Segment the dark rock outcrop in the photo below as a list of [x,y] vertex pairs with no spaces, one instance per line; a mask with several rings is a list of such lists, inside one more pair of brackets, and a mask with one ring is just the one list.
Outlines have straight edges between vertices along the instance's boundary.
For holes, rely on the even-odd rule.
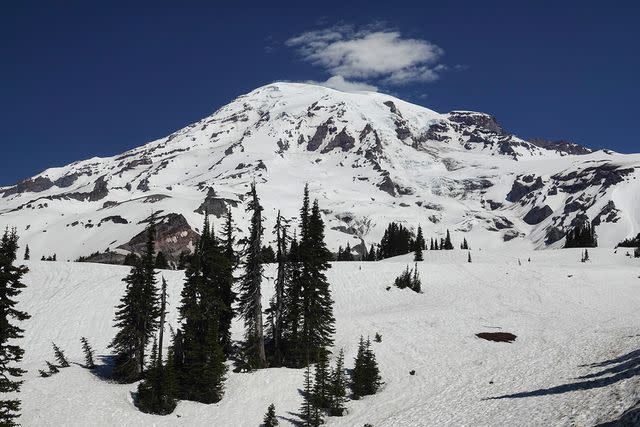
[[548,205],[544,205],[546,206],[540,207],[534,206],[523,218],[524,222],[530,225],[535,225],[540,223],[553,214],[553,210]]

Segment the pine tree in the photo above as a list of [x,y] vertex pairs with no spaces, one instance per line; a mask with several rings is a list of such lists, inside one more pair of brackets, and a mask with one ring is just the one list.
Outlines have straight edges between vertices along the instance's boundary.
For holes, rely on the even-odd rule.
[[264,245],[266,246],[262,246],[262,248],[260,252],[260,262],[263,263],[272,263],[276,262],[276,256],[274,251],[272,247],[268,245]]
[[329,414],[332,416],[342,416],[346,410],[345,406],[346,398],[346,379],[344,371],[344,351],[342,348],[338,354],[335,366],[331,374],[330,382],[330,403]]
[[68,367],[70,366],[63,351],[54,343],[52,343],[52,345],[54,352],[54,356],[59,366],[63,368]]
[[25,250],[24,256],[24,260],[29,260],[30,258],[30,250],[28,245],[26,245]]
[[394,286],[398,287],[399,289],[412,288],[412,283],[413,279],[412,276],[411,271],[407,265],[406,268],[401,275],[396,278],[394,282]]
[[263,268],[260,262],[261,240],[263,231],[262,224],[262,208],[257,195],[255,181],[251,185],[251,199],[247,208],[252,214],[249,236],[249,243],[244,268],[245,272],[240,282],[239,305],[240,311],[245,324],[245,347],[247,362],[252,368],[266,368],[267,364],[265,351],[261,296],[261,284],[263,272]]
[[426,243],[423,234],[421,226],[419,224],[417,231],[416,240],[415,238],[414,244],[415,248],[413,249],[416,250],[418,249],[422,250],[426,249]]
[[90,345],[86,337],[81,337],[81,342],[84,355],[85,359],[85,367],[88,369],[94,369],[95,367],[94,356],[94,351]]
[[44,378],[50,377],[51,375],[50,373],[41,369],[38,370],[40,376]]
[[432,237],[430,240],[430,250],[434,250],[436,249],[434,244],[434,240]]
[[353,394],[356,399],[365,395],[366,381],[366,371],[365,348],[365,343],[364,338],[360,336],[356,358],[354,360],[354,369],[352,370],[351,381],[351,389]]
[[142,374],[145,365],[144,361],[145,349],[158,326],[158,302],[154,267],[155,225],[155,215],[152,213],[147,231],[147,240],[144,254],[141,259],[137,260],[130,272],[123,280],[126,284],[125,293],[116,308],[115,323],[118,331],[109,346],[116,352],[116,361],[114,371],[114,377],[122,382],[132,382],[138,380]]
[[6,229],[0,241],[0,371],[0,393],[2,397],[0,401],[0,425],[10,426],[17,425],[16,420],[20,415],[20,400],[16,398],[8,399],[5,393],[19,392],[22,381],[18,379],[26,372],[15,365],[22,360],[24,351],[18,344],[16,340],[23,337],[24,330],[13,323],[14,320],[20,322],[31,318],[28,314],[15,308],[17,302],[15,299],[25,287],[21,280],[28,270],[25,266],[14,266],[13,264],[17,258],[18,242],[17,234],[15,229],[10,230]]
[[272,402],[268,407],[267,412],[264,417],[262,426],[265,427],[275,427],[279,425],[278,419],[277,419],[275,410],[275,406]]
[[461,245],[461,249],[464,250],[468,250],[469,248],[468,243],[466,239],[467,238],[463,238],[463,241]]
[[468,263],[471,263],[472,261],[471,255],[469,250],[468,255]]

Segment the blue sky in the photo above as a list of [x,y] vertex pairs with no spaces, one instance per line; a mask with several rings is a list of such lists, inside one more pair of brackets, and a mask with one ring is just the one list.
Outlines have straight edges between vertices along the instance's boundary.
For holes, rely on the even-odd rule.
[[638,131],[640,88],[637,79],[640,74],[640,7],[632,2],[616,2],[603,8],[603,2],[518,2],[510,1],[400,2],[322,2],[237,2],[237,7],[216,7],[216,2],[127,2],[63,2],[65,6],[54,6],[52,2],[14,2],[4,5],[0,20],[0,85],[0,125],[3,132],[0,162],[0,185],[7,185],[51,167],[94,156],[113,155],[168,134],[207,115],[239,95],[276,80],[325,82],[338,87],[369,87],[444,112],[459,108],[493,113],[505,128],[525,138],[537,137],[571,140],[594,148],[604,147],[623,152],[639,152]]

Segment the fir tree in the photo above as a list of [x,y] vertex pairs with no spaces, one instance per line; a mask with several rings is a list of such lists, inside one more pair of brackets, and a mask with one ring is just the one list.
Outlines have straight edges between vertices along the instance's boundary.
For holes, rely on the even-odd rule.
[[278,419],[277,419],[275,410],[275,406],[272,402],[268,407],[267,412],[264,417],[262,426],[265,427],[275,427],[279,425]]
[[472,261],[471,255],[469,250],[468,255],[468,263],[471,263]]
[[361,336],[358,348],[358,352],[355,361],[355,365],[352,376],[352,389],[354,396],[359,397],[375,394],[378,390],[381,384],[381,379],[375,355],[372,350],[369,339],[365,342]]
[[303,421],[302,426],[318,426],[322,424],[322,420],[319,409],[315,404],[314,392],[314,385],[311,376],[311,371],[309,366],[307,366],[304,376],[303,389],[302,391],[303,401],[300,411],[300,417]]
[[306,360],[304,357],[304,349],[301,348],[301,341],[300,337],[302,312],[302,292],[301,271],[299,251],[299,246],[294,232],[294,236],[291,242],[285,266],[285,288],[284,292],[285,302],[284,306],[285,310],[283,314],[284,319],[283,326],[283,347],[285,350],[282,357],[288,366],[301,367]]
[[374,245],[372,244],[369,251],[367,255],[367,261],[376,261],[376,251]]
[[0,380],[0,393],[2,397],[0,401],[0,425],[9,426],[16,425],[16,420],[20,415],[20,400],[16,398],[8,399],[6,393],[12,393],[19,392],[22,383],[19,379],[26,371],[16,366],[22,359],[24,351],[15,340],[23,337],[24,330],[17,326],[13,321],[21,322],[30,318],[28,314],[15,308],[17,302],[15,298],[21,293],[25,286],[21,281],[28,270],[25,266],[14,266],[13,264],[17,258],[18,238],[15,229],[10,230],[6,229],[0,241]]
[[461,249],[464,250],[468,250],[469,248],[466,238],[463,238],[463,241],[461,245]]
[[302,238],[300,246],[302,296],[302,338],[301,343],[306,352],[307,362],[313,362],[313,358],[318,355],[320,350],[330,347],[333,343],[334,326],[333,305],[330,288],[325,273],[330,266],[331,254],[324,241],[324,225],[317,200],[315,200],[307,218],[306,229],[302,229]]
[[272,325],[272,333],[274,345],[274,366],[281,366],[283,361],[283,333],[285,317],[285,290],[287,287],[286,261],[287,247],[286,241],[287,239],[286,228],[282,223],[282,218],[279,210],[278,212],[275,227],[277,251],[276,249],[277,273],[275,283],[275,290],[271,305]]
[[49,375],[53,375],[54,374],[59,373],[59,368],[48,361],[44,361],[47,365]]
[[90,345],[86,337],[81,337],[81,342],[84,355],[85,359],[85,367],[88,369],[94,369],[95,367],[94,356],[94,351]]
[[61,350],[55,343],[51,343],[54,351],[54,356],[59,366],[63,368],[68,367],[70,366],[68,361],[67,360],[63,350]]
[[123,265],[131,266],[132,267],[136,265],[139,261],[139,257],[134,253],[130,252],[125,257],[123,261]]
[[327,350],[321,349],[318,353],[316,360],[314,376],[314,387],[313,391],[314,405],[321,409],[330,409],[330,376]]
[[421,293],[421,281],[419,277],[417,265],[416,263],[414,267],[413,276],[411,282],[411,286],[410,286],[413,291],[417,293]]
[[266,246],[263,246],[260,252],[260,262],[263,263],[275,263],[276,261],[276,255],[272,247],[268,245],[264,245]]
[[595,231],[595,227],[592,227],[590,221],[584,216],[577,225],[567,233],[564,248],[582,248],[597,247],[597,237]]
[[158,269],[169,269],[170,267],[167,259],[162,251],[159,251],[156,256],[155,261],[155,268]]
[[441,249],[448,250],[453,250],[454,248],[451,239],[450,233],[448,229],[447,228],[446,234],[446,238],[445,236],[444,242],[441,246]]
[[405,270],[401,275],[396,278],[394,282],[394,285],[400,289],[411,288],[412,288],[412,273],[408,266],[407,266]]
[[262,224],[262,209],[257,195],[255,181],[251,185],[251,199],[247,208],[252,214],[249,236],[249,243],[244,268],[245,272],[240,282],[239,305],[240,311],[245,324],[245,347],[247,362],[252,368],[263,368],[267,367],[264,339],[261,296],[261,284],[263,272],[263,268],[260,262],[261,240],[263,231]]
[[226,355],[230,354],[232,350],[231,331],[231,324],[235,314],[233,307],[237,296],[233,289],[235,281],[233,273],[238,261],[237,255],[234,249],[235,239],[233,232],[233,220],[231,210],[227,210],[226,220],[222,231],[223,239],[222,243],[223,247],[222,250],[227,262],[223,264],[223,269],[220,285],[220,297],[222,304],[222,310],[220,314],[220,323],[219,327],[222,346]]
[[24,260],[30,260],[30,250],[28,245],[26,245],[25,250],[24,256]]
[[123,280],[126,284],[125,293],[116,308],[115,323],[118,331],[109,346],[116,352],[116,362],[114,370],[115,378],[123,382],[132,382],[139,379],[144,369],[145,349],[158,326],[158,302],[154,267],[155,225],[155,215],[152,215],[147,230],[147,240],[145,248],[145,252],[132,268],[129,274]]
[[414,261],[423,261],[423,255],[422,251],[423,251],[416,243],[414,253]]
[[344,352],[342,348],[338,354],[335,366],[331,374],[330,383],[330,403],[329,414],[332,416],[341,416],[345,413],[346,391],[346,387],[347,383],[344,371]]
[[40,376],[44,378],[50,377],[51,375],[50,373],[41,369],[38,370]]
[[174,336],[173,351],[170,355],[172,364],[175,368],[180,398],[206,403],[216,403],[223,397],[226,369],[219,331],[219,317],[222,305],[218,285],[221,278],[214,273],[224,274],[226,270],[217,267],[227,261],[216,244],[210,229],[207,215],[205,215],[205,222],[200,240],[185,272],[185,282],[181,295],[181,304],[179,308],[181,327]]
[[634,250],[634,257],[636,258],[640,258],[640,247],[639,247]]
[[434,240],[432,237],[430,240],[430,250],[435,250],[436,248],[434,244]]
[[414,244],[415,248],[413,249],[415,250],[419,249],[422,250],[426,249],[426,243],[423,234],[421,226],[419,224],[417,231],[416,240],[415,238]]

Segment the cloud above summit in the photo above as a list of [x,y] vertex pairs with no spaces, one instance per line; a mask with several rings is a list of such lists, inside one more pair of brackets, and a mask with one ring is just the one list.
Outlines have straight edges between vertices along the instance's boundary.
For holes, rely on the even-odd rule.
[[371,82],[387,85],[399,86],[414,83],[437,81],[440,72],[447,68],[440,61],[444,51],[436,45],[426,40],[405,37],[398,31],[377,27],[356,31],[353,26],[336,26],[330,28],[305,32],[287,40],[286,45],[297,50],[304,60],[327,71],[332,76],[328,80],[339,81],[355,85],[365,84],[372,87]]

